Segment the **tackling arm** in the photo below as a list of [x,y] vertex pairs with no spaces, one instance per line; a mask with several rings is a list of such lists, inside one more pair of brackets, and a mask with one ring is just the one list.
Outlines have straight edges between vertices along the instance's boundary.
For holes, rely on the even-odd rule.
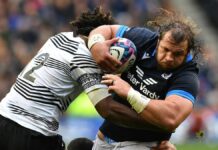
[[97,111],[103,118],[108,120],[118,125],[129,128],[146,129],[152,130],[155,131],[160,131],[162,132],[166,130],[162,129],[159,127],[151,124],[146,121],[138,114],[132,109],[124,105],[113,100],[112,96],[106,94],[107,89],[98,89],[88,93],[88,95],[93,104],[94,104]]
[[[155,100],[153,99],[151,100],[145,96],[142,95],[137,91],[131,88],[131,87],[127,82],[123,80],[119,77],[115,75],[104,75],[102,83],[106,83],[109,87],[109,92],[114,92],[116,93],[124,99],[128,99],[127,100],[139,115],[140,119],[144,120],[144,121],[157,126],[168,131],[173,132],[178,126],[191,112],[193,108],[193,105],[191,101],[181,96],[175,95],[171,95],[166,97],[165,100]],[[115,81],[113,85],[109,85],[111,81]]]

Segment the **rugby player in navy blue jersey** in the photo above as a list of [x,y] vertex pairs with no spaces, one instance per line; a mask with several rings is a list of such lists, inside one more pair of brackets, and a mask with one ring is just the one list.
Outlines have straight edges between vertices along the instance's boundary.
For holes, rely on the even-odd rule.
[[160,14],[149,24],[158,30],[153,31],[144,27],[129,27],[122,25],[104,25],[93,30],[89,36],[89,47],[94,58],[101,67],[109,70],[111,66],[115,67],[119,64],[109,59],[109,46],[106,40],[118,37],[124,37],[133,41],[137,48],[137,59],[133,67],[127,72],[122,74],[121,77],[110,74],[104,75],[102,82],[109,86],[109,92],[113,94],[115,100],[131,108],[137,112],[139,117],[150,123],[163,129],[163,131],[157,131],[138,129],[134,129],[117,125],[110,121],[106,120],[101,126],[93,148],[95,150],[107,150],[111,149],[130,150],[145,150],[155,146],[161,141],[170,139],[171,135],[176,129],[188,116],[192,111],[197,95],[199,84],[198,77],[197,56],[201,54],[202,49],[196,38],[196,31],[192,23],[186,20],[186,18],[173,13],[162,10]]

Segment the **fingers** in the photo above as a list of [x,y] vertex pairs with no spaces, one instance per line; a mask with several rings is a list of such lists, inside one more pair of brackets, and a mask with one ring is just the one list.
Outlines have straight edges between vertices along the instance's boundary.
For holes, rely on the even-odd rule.
[[100,82],[109,86],[112,86],[114,84],[115,80],[103,80]]
[[106,80],[104,79],[108,80],[106,79],[117,80],[115,79],[119,78],[119,76],[111,74],[106,74],[102,76],[102,79]]
[[115,82],[119,77],[117,75],[107,74],[103,76],[102,77],[102,81],[100,82],[109,86],[113,86]]
[[114,57],[113,57],[109,52],[105,58],[104,63],[103,61],[104,67],[105,69],[106,67],[107,72],[111,73],[115,72],[120,68],[122,64],[118,59]]
[[100,42],[95,44],[92,48],[92,54],[97,63],[101,69],[105,71],[105,72],[112,73],[116,72],[120,67],[122,64],[119,60],[115,58],[110,54],[109,49],[113,43],[118,41],[120,39],[118,38],[114,38],[110,40],[106,40],[105,42]]
[[110,46],[114,43],[118,42],[119,38],[113,38],[109,40],[107,40],[107,44]]
[[176,150],[176,148],[173,144],[168,141],[163,141],[157,146],[152,148],[151,150]]
[[[122,64],[118,59],[114,57],[109,53],[108,54],[106,57],[105,64],[108,68],[108,70],[112,71],[113,72],[117,70]],[[107,40],[106,42],[109,47],[111,46],[111,45],[119,40],[119,38],[114,38],[110,40]]]

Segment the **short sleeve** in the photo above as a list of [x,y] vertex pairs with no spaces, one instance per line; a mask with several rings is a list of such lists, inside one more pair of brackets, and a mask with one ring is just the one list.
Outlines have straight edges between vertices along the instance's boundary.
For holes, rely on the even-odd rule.
[[147,51],[145,52],[153,51],[155,49],[158,39],[158,35],[157,33],[150,30],[146,28],[138,27],[134,27],[130,28],[126,26],[123,26],[121,25],[116,35],[117,37],[121,37],[129,39],[136,45],[137,50],[139,54],[139,55],[143,55],[144,52]]
[[182,96],[183,97],[189,100],[194,104],[196,99],[199,87],[199,82],[197,74],[196,74],[193,72],[184,72],[186,73],[181,73],[181,74],[171,79],[171,86],[168,91],[167,96],[174,95]]

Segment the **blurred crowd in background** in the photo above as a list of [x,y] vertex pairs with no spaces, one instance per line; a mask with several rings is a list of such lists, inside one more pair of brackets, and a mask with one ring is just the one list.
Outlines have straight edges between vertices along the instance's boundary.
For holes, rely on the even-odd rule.
[[[103,1],[97,0],[0,0],[0,99],[2,99],[9,90],[15,80],[17,75],[28,62],[36,53],[47,39],[58,32],[71,31],[70,22],[83,11],[90,9],[92,9],[100,4],[104,7],[105,10],[110,10],[119,24],[123,24],[131,26],[143,26],[149,18],[151,18],[159,7],[170,10],[175,10],[170,0],[101,0]],[[200,89],[197,103],[195,104],[193,113],[184,123],[181,128],[182,133],[178,128],[178,135],[177,137],[185,139],[193,139],[202,138],[206,141],[218,141],[218,84],[218,64],[213,56],[218,52],[217,50],[211,50],[208,46],[208,50],[205,56],[206,62],[201,66],[199,78],[200,78]],[[217,20],[218,2],[217,0],[206,1],[202,0],[193,0],[206,16],[206,20],[211,26],[217,35],[218,33],[218,24]]]

